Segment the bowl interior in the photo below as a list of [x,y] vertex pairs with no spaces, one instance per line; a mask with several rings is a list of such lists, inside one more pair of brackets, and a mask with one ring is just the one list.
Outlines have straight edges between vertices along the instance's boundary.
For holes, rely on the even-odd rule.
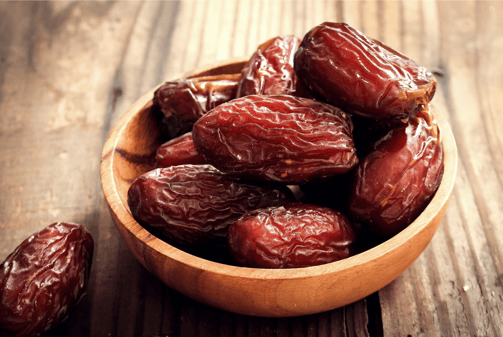
[[[433,236],[444,214],[454,183],[457,164],[457,152],[453,135],[445,120],[438,118],[444,146],[444,174],[438,190],[431,202],[418,218],[404,230],[392,238],[372,248],[345,260],[314,267],[280,270],[270,270],[238,267],[211,261],[189,254],[174,247],[150,234],[133,219],[127,204],[127,191],[133,180],[141,174],[153,168],[153,160],[157,147],[164,141],[159,128],[159,120],[150,107],[155,88],[135,102],[118,122],[110,134],[103,150],[101,169],[103,190],[115,222],[120,233],[140,262],[167,285],[203,303],[233,312],[250,315],[277,317],[304,315],[328,310],[348,304],[367,296],[388,284],[404,271],[422,252]],[[227,73],[238,73],[245,62],[241,60],[228,62],[195,71],[192,75],[203,76]],[[438,117],[438,112],[433,105],[433,114]]]

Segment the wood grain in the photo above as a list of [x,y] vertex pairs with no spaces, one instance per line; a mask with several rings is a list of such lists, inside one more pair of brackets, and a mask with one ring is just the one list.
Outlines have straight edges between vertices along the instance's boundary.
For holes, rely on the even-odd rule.
[[[205,335],[210,328],[212,335],[227,336],[269,335],[276,336],[416,336],[420,334],[450,336],[502,336],[503,293],[502,244],[503,124],[501,98],[503,94],[503,3],[499,1],[345,1],[236,1],[195,1],[158,2],[0,2],[0,204],[0,260],[6,257],[25,237],[55,221],[80,222],[90,229],[96,241],[91,287],[88,295],[69,320],[52,336],[149,336],[157,333],[188,336]],[[259,319],[212,310],[164,286],[139,264],[118,235],[102,195],[99,180],[99,160],[102,147],[111,128],[132,103],[158,83],[206,64],[250,54],[265,39],[281,34],[303,35],[310,27],[327,20],[347,22],[403,52],[435,72],[440,85],[434,101],[451,125],[458,144],[460,161],[455,190],[444,220],[429,246],[414,264],[394,282],[373,297],[327,313],[293,319]]]

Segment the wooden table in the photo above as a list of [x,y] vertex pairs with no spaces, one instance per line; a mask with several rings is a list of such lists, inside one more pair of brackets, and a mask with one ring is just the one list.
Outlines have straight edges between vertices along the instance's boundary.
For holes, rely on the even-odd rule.
[[[24,239],[54,221],[80,222],[91,231],[95,241],[95,255],[88,294],[69,319],[49,336],[151,336],[157,334],[175,336],[503,336],[503,1],[248,1],[76,2],[0,2],[0,215],[0,262]],[[430,245],[413,265],[396,280],[377,293],[351,305],[328,312],[297,318],[268,318],[248,317],[214,309],[191,300],[162,284],[139,264],[119,236],[110,216],[101,191],[99,172],[101,150],[111,128],[131,104],[153,86],[198,67],[231,58],[249,56],[261,42],[281,34],[293,34],[301,37],[311,28],[324,21],[344,21],[397,49],[433,71],[440,83],[434,102],[444,113],[456,137],[459,154],[457,182],[446,216]]]

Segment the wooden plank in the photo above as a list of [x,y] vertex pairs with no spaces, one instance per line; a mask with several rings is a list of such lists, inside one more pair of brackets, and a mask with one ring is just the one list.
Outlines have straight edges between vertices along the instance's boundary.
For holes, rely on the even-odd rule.
[[[485,100],[484,87],[488,84],[482,80],[477,57],[480,46],[479,39],[487,40],[487,35],[492,35],[496,42],[502,31],[494,29],[499,19],[490,15],[481,16],[483,12],[479,3],[460,3],[455,12],[442,7],[442,11],[451,15],[457,14],[466,17],[463,27],[459,23],[445,29],[458,29],[461,33],[457,39],[453,39],[448,52],[449,60],[449,84],[452,91],[451,104],[456,113],[453,115],[452,122],[459,145],[460,160],[466,171],[466,176],[470,184],[473,203],[467,204],[465,193],[460,191],[460,199],[463,203],[462,213],[465,218],[464,228],[469,236],[470,248],[473,255],[473,262],[476,273],[472,275],[473,285],[478,284],[482,293],[483,305],[488,310],[485,314],[490,324],[486,330],[488,334],[499,335],[503,333],[499,328],[503,325],[501,319],[502,293],[501,278],[503,274],[502,255],[503,236],[497,228],[502,212],[503,192],[496,173],[500,168],[494,166],[493,154],[488,147],[489,135],[483,122],[501,124],[501,118],[489,121],[483,117],[485,113],[481,102]],[[480,217],[480,226],[472,226],[473,215]],[[485,11],[487,15],[493,11]],[[498,48],[498,43],[493,46]]]
[[[419,27],[426,32],[420,45],[425,46],[423,53],[413,45],[414,39],[404,38],[405,48],[409,48],[431,67],[438,70],[440,87],[435,102],[447,113],[457,139],[460,157],[459,173],[453,197],[444,222],[424,254],[400,278],[380,292],[385,335],[391,336],[409,334],[458,335],[501,336],[501,287],[499,282],[501,273],[501,237],[494,231],[496,218],[492,218],[501,211],[496,204],[501,205],[501,189],[494,164],[496,159],[488,146],[487,122],[493,130],[501,125],[501,117],[489,120],[479,101],[485,86],[491,86],[481,77],[477,65],[481,39],[485,41],[500,41],[497,20],[494,15],[495,3],[461,2],[438,2],[434,8],[432,3],[423,4]],[[501,44],[497,42],[489,49],[497,47]]]
[[[130,26],[134,23],[138,4],[127,4],[119,8],[105,4],[43,2],[39,3],[2,3],[3,10],[2,23],[22,17],[32,25],[11,24],[14,37],[5,57],[7,62],[17,66],[6,68],[2,90],[4,94],[1,105],[3,119],[0,123],[3,127],[9,125],[11,130],[2,129],[1,135],[4,152],[0,157],[10,164],[1,166],[2,191],[8,191],[10,184],[18,190],[1,202],[2,214],[11,214],[13,218],[3,217],[2,224],[8,230],[2,230],[2,258],[26,236],[54,221],[68,221],[82,223],[91,231],[95,240],[96,253],[92,275],[98,276],[94,270],[101,267],[97,262],[115,249],[113,244],[103,250],[103,243],[121,242],[111,233],[112,227],[110,217],[100,218],[99,212],[101,197],[99,182],[99,158],[105,135],[103,128],[116,66],[120,61]],[[85,336],[92,335],[90,323],[93,304],[93,297],[88,295],[78,307],[70,320],[55,331],[54,335],[63,335]],[[106,279],[91,279],[90,293],[97,289],[94,285],[106,286]],[[105,292],[116,288],[117,281],[114,277],[111,288],[99,288]],[[8,119],[18,120],[19,127],[16,131]],[[105,269],[110,270],[110,263],[114,261],[108,257]]]
[[[85,224],[95,237],[96,248],[89,293],[68,321],[50,335],[55,336],[147,336],[155,334],[182,335],[346,336],[380,334],[380,327],[371,311],[382,313],[382,328],[384,336],[421,335],[480,335],[501,336],[503,323],[503,234],[499,229],[503,211],[503,123],[500,98],[503,94],[503,19],[503,3],[496,1],[293,1],[218,1],[127,2],[0,2],[0,184],[0,261],[27,236],[55,221],[71,221]],[[153,86],[200,66],[228,58],[249,55],[266,39],[281,34],[292,34],[302,37],[310,28],[324,21],[346,21],[370,36],[377,37],[436,72],[440,86],[434,101],[450,122],[458,142],[460,156],[459,173],[455,191],[445,219],[431,243],[412,267],[371,300],[366,299],[345,307],[316,315],[282,319],[249,317],[216,310],[187,298],[162,284],[137,262],[116,231],[101,193],[98,168],[102,145],[110,129],[132,103]]]
[[361,15],[361,27],[363,33],[368,36],[374,38],[378,38],[379,32],[380,22],[378,16],[378,11],[379,1],[366,1],[362,3],[362,7],[360,17]]
[[378,19],[380,22],[379,34],[378,38],[385,43],[391,47],[399,51],[403,50],[402,35],[402,24],[401,20],[402,2],[394,1],[385,1],[379,3],[379,12],[380,17]]
[[363,11],[362,10],[363,2],[359,1],[341,1],[341,21],[344,22],[361,31],[363,30],[362,15]]
[[[82,221],[99,206],[98,166],[103,138],[101,128],[108,98],[102,91],[104,87],[109,87],[115,70],[112,64],[120,57],[123,36],[115,38],[115,49],[109,41],[115,31],[127,30],[135,5],[124,6],[119,12],[104,5],[99,6],[112,20],[100,24],[99,13],[84,3],[63,7],[49,3],[12,3],[2,3],[3,12],[29,18],[32,25],[12,24],[11,33],[13,37],[4,58],[7,66],[3,73],[1,111],[2,125],[1,181],[2,195],[0,205],[3,214],[2,229],[5,244],[0,247],[2,259],[27,236],[57,220]],[[100,31],[100,39],[93,39],[94,43],[82,43],[94,36]],[[80,147],[82,139],[87,139],[87,147]],[[80,35],[72,35],[71,29],[77,31]],[[93,61],[101,66],[92,68]],[[54,54],[61,57],[55,63]],[[13,19],[3,16],[6,22]],[[22,36],[32,36],[28,40]]]

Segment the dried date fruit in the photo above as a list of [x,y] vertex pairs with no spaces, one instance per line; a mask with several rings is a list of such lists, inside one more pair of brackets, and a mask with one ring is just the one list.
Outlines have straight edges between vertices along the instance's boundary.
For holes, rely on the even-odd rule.
[[428,104],[434,95],[437,83],[433,75],[425,68],[395,50],[376,40],[367,37],[357,30],[344,23],[326,22],[315,27],[305,35],[300,46],[295,55],[294,66],[296,74],[307,90],[315,97],[326,101],[355,115],[376,120],[413,115],[419,111],[423,105]]
[[191,79],[181,79],[176,81],[166,82],[155,91],[153,101],[153,108],[161,111],[163,115],[162,123],[163,131],[169,139],[176,137],[190,131],[194,122],[207,112],[213,108],[236,97],[238,82],[240,74],[232,74],[230,75],[220,75],[190,78]]
[[250,210],[276,205],[281,205],[293,200],[293,193],[285,186],[269,184],[262,184],[237,180],[221,172],[210,165],[180,165],[150,171],[136,179],[128,190],[128,204],[135,219],[148,230],[164,239],[171,240],[176,243],[188,246],[206,245],[225,246],[228,227],[236,218]]
[[206,164],[205,160],[197,152],[194,146],[191,132],[182,135],[168,141],[161,145],[157,150],[155,159],[157,167],[165,167],[188,164]]
[[240,265],[248,267],[263,268],[296,268],[319,265],[340,260],[351,256],[356,236],[351,224],[347,217],[338,211],[324,207],[301,203],[293,203],[288,205],[255,210],[246,213],[229,227],[228,243],[231,254]]
[[359,164],[353,175],[349,195],[349,208],[348,215],[354,220],[367,224],[376,235],[383,236],[393,236],[409,225],[424,209],[438,188],[443,172],[443,150],[438,127],[436,122],[430,114],[421,112],[405,125],[390,131],[375,143],[372,150]]
[[274,95],[283,94],[304,97],[308,95],[296,77],[293,66],[294,55],[300,44],[300,39],[294,36],[286,36],[283,35],[270,39],[259,46],[250,59],[243,68],[239,82],[237,92],[237,97],[252,95]]
[[244,178],[258,180],[275,181],[287,184],[296,184],[314,180],[319,180],[350,171],[358,162],[352,136],[352,123],[349,115],[337,108],[311,99],[282,95],[253,95],[232,100],[215,108],[196,122],[193,129],[193,139],[197,152],[209,163],[226,173]]
[[6,259],[0,266],[0,336],[38,336],[54,328],[68,317],[71,311],[85,295],[87,288],[93,253],[94,245],[91,235],[82,225],[59,222],[52,224],[23,241]]

